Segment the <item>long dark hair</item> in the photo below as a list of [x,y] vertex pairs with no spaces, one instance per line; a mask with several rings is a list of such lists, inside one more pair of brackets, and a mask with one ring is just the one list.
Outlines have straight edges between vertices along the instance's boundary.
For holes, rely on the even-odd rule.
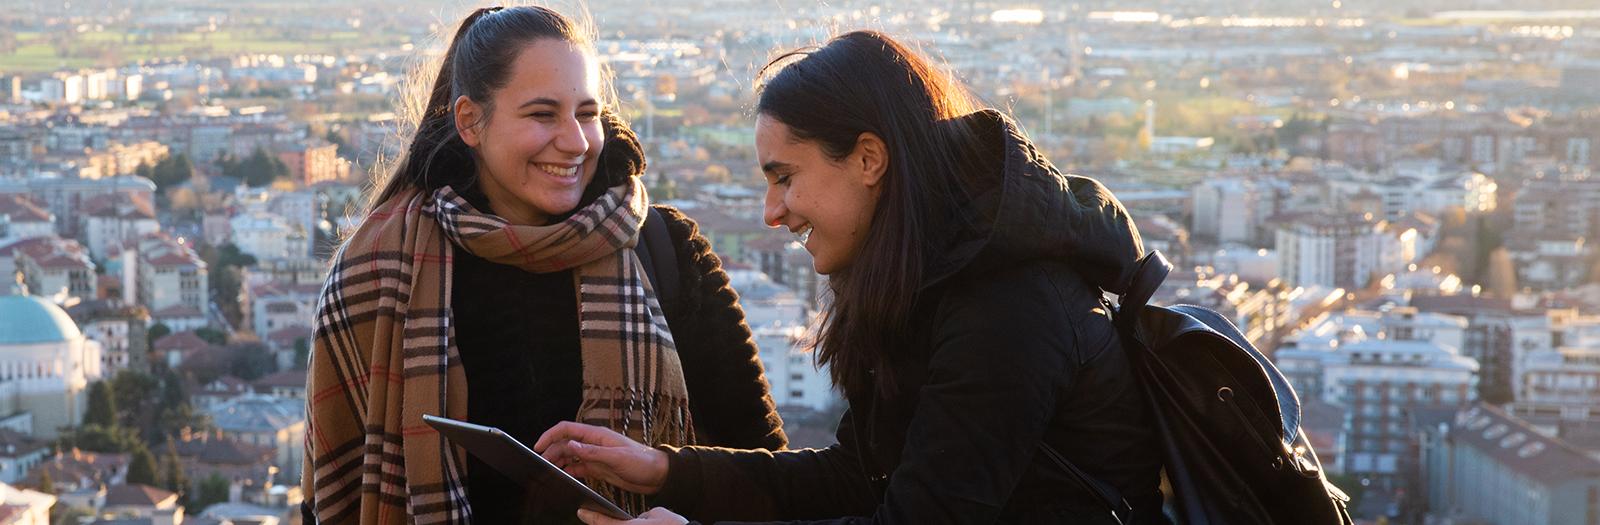
[[790,51],[764,66],[757,113],[785,124],[797,139],[815,142],[833,160],[842,160],[853,151],[862,132],[872,132],[884,141],[889,158],[880,195],[862,251],[846,269],[829,276],[834,299],[823,314],[812,344],[819,363],[829,365],[833,382],[848,394],[877,389],[880,394],[893,397],[896,382],[888,363],[898,358],[891,352],[909,324],[930,256],[952,224],[952,211],[971,196],[977,183],[972,179],[982,149],[976,133],[959,118],[977,109],[978,101],[959,83],[910,48],[876,31],[857,31],[836,36],[820,47]]
[[464,95],[484,108],[485,119],[492,113],[493,92],[508,83],[513,62],[526,45],[542,39],[556,39],[572,43],[593,54],[593,40],[589,30],[578,23],[550,9],[537,6],[479,8],[465,18],[457,29],[444,56],[411,140],[391,175],[368,205],[368,211],[398,194],[415,187],[429,191],[448,185],[463,191],[475,183],[476,172],[473,154],[457,132],[453,112],[453,102]]

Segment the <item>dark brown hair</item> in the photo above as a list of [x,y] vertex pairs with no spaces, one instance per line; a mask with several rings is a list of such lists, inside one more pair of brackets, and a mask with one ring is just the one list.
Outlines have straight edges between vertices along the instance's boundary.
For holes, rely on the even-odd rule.
[[369,204],[369,210],[406,190],[417,188],[429,191],[448,185],[461,190],[474,184],[476,175],[473,155],[456,130],[452,103],[463,95],[484,107],[486,116],[492,112],[492,93],[508,83],[513,63],[527,45],[541,39],[556,39],[577,44],[593,55],[593,40],[581,25],[548,8],[536,6],[479,8],[465,18],[457,29],[443,58],[415,131],[395,170]]
[[871,132],[884,140],[889,159],[879,198],[861,254],[845,269],[829,276],[834,297],[824,312],[812,344],[820,364],[829,365],[833,382],[848,394],[873,389],[892,397],[896,382],[889,364],[897,341],[904,338],[932,251],[939,248],[941,236],[953,226],[950,212],[969,198],[973,184],[967,179],[981,151],[976,134],[959,118],[977,109],[978,103],[963,86],[910,48],[876,31],[857,31],[836,36],[820,47],[791,51],[767,63],[756,112],[785,124],[796,139],[816,142],[825,154],[837,161],[852,153],[862,133]]

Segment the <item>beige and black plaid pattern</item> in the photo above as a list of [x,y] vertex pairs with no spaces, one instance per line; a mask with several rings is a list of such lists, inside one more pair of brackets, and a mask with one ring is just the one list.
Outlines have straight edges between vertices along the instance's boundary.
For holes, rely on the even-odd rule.
[[[680,361],[655,294],[632,249],[649,205],[639,178],[632,177],[566,220],[547,226],[511,225],[498,217],[478,211],[449,188],[403,194],[378,207],[340,250],[319,302],[309,376],[307,451],[302,487],[321,523],[470,523],[463,451],[450,447],[420,419],[425,413],[465,420],[467,390],[450,319],[451,259],[458,245],[488,260],[539,273],[576,269],[583,368],[583,401],[575,420],[607,426],[646,443],[693,444],[694,437]],[[599,486],[633,511],[643,510],[640,497]]]

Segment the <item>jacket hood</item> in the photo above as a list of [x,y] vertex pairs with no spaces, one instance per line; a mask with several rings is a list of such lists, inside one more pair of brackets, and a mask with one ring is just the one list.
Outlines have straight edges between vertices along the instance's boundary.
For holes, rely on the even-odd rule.
[[1143,250],[1139,235],[1128,212],[1104,186],[1090,178],[1062,173],[1043,157],[1012,120],[999,112],[988,108],[962,117],[976,134],[988,142],[986,150],[994,159],[984,165],[1000,167],[1000,176],[980,191],[973,200],[957,212],[965,219],[926,268],[923,289],[957,273],[992,270],[1032,260],[1064,261],[1101,289],[1120,295],[1126,291]]

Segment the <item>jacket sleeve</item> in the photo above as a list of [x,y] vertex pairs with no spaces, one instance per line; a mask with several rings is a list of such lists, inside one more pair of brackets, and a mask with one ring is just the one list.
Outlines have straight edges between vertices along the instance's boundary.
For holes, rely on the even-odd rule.
[[731,520],[757,520],[823,518],[872,512],[880,496],[872,487],[856,453],[857,447],[852,415],[846,411],[837,430],[838,443],[823,449],[806,449],[772,452],[764,450],[741,450],[711,447],[658,447],[669,453],[668,477],[662,490],[651,499],[651,505],[665,507],[691,518],[708,522]]
[[[1077,343],[1073,327],[1062,325],[1062,302],[1037,265],[1006,271],[948,294],[929,326],[935,327],[927,376],[909,424],[899,464],[889,478],[886,491],[871,507],[832,515],[851,516],[821,521],[789,521],[795,524],[962,524],[995,522],[1033,461],[1066,380]],[[861,474],[844,468],[822,468],[813,462],[771,462],[756,469],[751,462],[740,463],[747,484],[743,491],[709,484],[701,505],[724,499],[747,499],[751,491],[778,500],[783,519],[806,519],[808,513],[794,511],[807,505],[830,511],[845,510],[822,498],[828,497],[830,484],[851,486],[849,476]],[[801,487],[768,483],[766,479],[782,477],[805,471]],[[733,478],[725,472],[712,473],[702,451],[699,478]],[[798,491],[792,495],[774,493],[778,489]],[[669,486],[679,473],[669,472]],[[796,498],[819,498],[807,503]]]
[[683,367],[696,429],[702,444],[745,449],[783,450],[788,442],[769,390],[757,349],[734,290],[708,240],[698,232],[696,223],[674,208],[658,206],[677,254],[682,293],[678,304],[664,305]]

